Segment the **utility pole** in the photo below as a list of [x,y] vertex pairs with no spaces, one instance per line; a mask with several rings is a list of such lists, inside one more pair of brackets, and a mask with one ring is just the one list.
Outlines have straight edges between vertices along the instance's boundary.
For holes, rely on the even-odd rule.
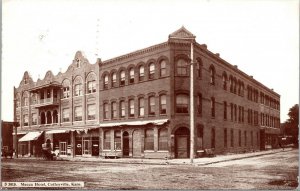
[[193,48],[193,39],[191,42],[191,51],[190,56],[191,54],[190,72],[190,162],[193,163],[194,155],[194,124],[195,126],[194,120],[195,122],[194,115],[194,67]]

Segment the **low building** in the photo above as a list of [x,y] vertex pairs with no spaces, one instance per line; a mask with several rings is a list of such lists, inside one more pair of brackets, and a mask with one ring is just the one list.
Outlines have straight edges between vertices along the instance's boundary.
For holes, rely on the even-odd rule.
[[8,151],[13,150],[13,136],[14,124],[13,122],[3,121],[2,119],[1,124],[1,146],[2,150]]
[[[41,144],[49,138],[53,144],[53,149],[62,156],[109,156],[155,158],[188,158],[190,153],[190,118],[191,106],[189,101],[190,93],[190,62],[194,65],[194,108],[195,128],[193,133],[195,144],[194,152],[196,157],[202,156],[205,149],[213,149],[215,153],[240,152],[265,149],[276,146],[277,136],[280,131],[280,95],[221,58],[219,54],[215,54],[209,51],[206,45],[197,43],[193,34],[183,27],[169,35],[166,42],[149,47],[124,55],[104,61],[99,60],[94,64],[90,64],[81,51],[77,52],[73,61],[66,72],[55,75],[50,71],[46,73],[45,77],[34,82],[26,71],[18,88],[14,88],[15,112],[15,121],[21,122],[18,128],[19,136],[19,154],[26,155],[40,155]],[[191,42],[193,46],[193,57],[191,60]]]

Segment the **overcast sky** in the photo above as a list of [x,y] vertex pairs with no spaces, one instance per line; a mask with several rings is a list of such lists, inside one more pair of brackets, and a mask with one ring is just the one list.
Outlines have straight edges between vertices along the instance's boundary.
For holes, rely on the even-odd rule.
[[172,0],[147,1],[129,0],[118,1],[110,0],[74,0],[70,1],[62,0],[43,1],[39,0],[3,0],[2,9],[3,13],[2,24],[2,82],[1,98],[2,120],[13,121],[13,86],[18,87],[24,73],[28,71],[34,80],[43,79],[47,71],[51,69],[55,76],[60,71],[65,72],[75,56],[76,51],[80,50],[84,52],[90,62],[95,63],[97,57],[105,60],[156,44],[168,41],[168,35],[178,29],[183,25],[196,36],[196,41],[201,44],[207,44],[209,50],[220,55],[224,59],[249,75],[253,75],[256,80],[273,89],[281,95],[281,122],[286,121],[288,111],[294,104],[298,103],[299,89],[299,0],[235,0],[229,1],[221,0],[217,1],[213,0],[178,1]]

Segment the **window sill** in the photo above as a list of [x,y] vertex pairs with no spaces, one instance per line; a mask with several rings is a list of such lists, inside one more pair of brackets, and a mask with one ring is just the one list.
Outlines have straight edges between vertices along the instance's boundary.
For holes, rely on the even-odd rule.
[[144,150],[144,152],[149,153],[154,153],[156,151],[152,150]]
[[170,151],[166,150],[159,150],[156,152],[161,153],[168,153]]

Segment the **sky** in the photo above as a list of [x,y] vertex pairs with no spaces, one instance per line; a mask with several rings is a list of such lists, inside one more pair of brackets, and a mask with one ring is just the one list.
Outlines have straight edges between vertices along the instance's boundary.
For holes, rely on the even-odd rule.
[[196,41],[201,44],[206,44],[209,50],[214,53],[219,53],[221,58],[234,65],[244,72],[281,95],[281,122],[285,121],[288,117],[289,108],[298,103],[299,97],[299,0],[187,0],[183,1],[175,0],[118,0],[54,0],[50,1],[34,0],[2,0],[2,23],[1,118],[7,121],[13,121],[13,88],[18,86],[26,70],[36,82],[38,78],[43,79],[47,71],[51,70],[55,76],[59,71],[65,72],[72,61],[77,51],[83,51],[90,63],[94,64],[99,57],[102,61],[167,41],[168,35],[183,26],[196,36]]

